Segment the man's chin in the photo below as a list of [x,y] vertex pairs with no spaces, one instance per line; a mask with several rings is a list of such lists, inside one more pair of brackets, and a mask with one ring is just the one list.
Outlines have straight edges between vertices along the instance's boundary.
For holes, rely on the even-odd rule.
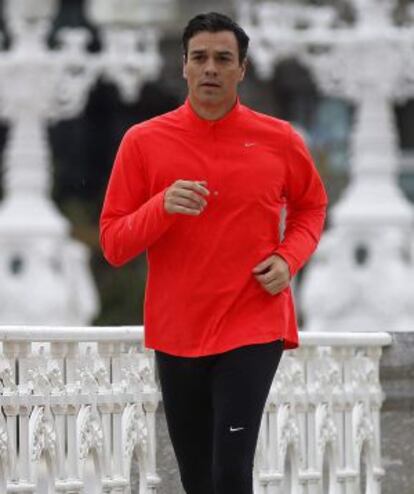
[[219,104],[222,100],[222,99],[217,93],[211,92],[201,92],[203,93],[199,94],[199,98],[198,98],[201,103],[208,104],[215,104],[213,105]]

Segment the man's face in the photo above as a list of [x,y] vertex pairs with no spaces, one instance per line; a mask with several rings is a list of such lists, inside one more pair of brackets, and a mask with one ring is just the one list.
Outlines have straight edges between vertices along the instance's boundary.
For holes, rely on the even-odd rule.
[[204,105],[219,107],[231,106],[237,96],[237,88],[245,73],[246,65],[245,61],[240,65],[237,39],[232,31],[223,31],[214,33],[203,31],[189,39],[187,60],[184,60],[183,75],[187,82],[190,99],[194,102]]

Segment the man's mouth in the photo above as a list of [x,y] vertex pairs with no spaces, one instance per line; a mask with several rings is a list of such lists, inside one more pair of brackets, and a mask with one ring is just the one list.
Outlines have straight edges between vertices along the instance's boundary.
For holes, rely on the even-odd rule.
[[220,87],[220,84],[216,82],[207,81],[202,83],[201,82],[201,86],[206,87],[213,87],[217,88]]

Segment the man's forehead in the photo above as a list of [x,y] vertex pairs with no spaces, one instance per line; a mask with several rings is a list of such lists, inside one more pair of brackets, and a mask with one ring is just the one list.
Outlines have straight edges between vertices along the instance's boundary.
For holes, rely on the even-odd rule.
[[212,32],[204,31],[193,36],[189,41],[189,52],[200,51],[207,51],[212,50],[216,52],[228,52],[235,53],[238,49],[237,40],[233,32],[229,31]]

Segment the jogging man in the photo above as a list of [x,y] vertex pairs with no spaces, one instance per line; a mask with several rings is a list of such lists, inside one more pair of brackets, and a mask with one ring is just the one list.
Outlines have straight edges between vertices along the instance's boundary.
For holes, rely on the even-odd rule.
[[[303,141],[287,122],[256,112],[241,104],[238,97],[238,85],[244,79],[249,38],[239,25],[224,15],[211,13],[195,16],[183,32],[183,75],[188,85],[188,96],[184,104],[175,110],[134,126],[127,131],[118,150],[101,214],[101,243],[106,259],[118,267],[147,250],[149,266],[144,310],[145,346],[154,349],[169,432],[177,459],[182,483],[187,494],[252,494],[253,461],[264,405],[283,350],[298,346],[298,332],[289,282],[315,250],[323,228],[327,199],[323,185]],[[284,205],[288,209],[283,240],[279,235],[280,212]]]

